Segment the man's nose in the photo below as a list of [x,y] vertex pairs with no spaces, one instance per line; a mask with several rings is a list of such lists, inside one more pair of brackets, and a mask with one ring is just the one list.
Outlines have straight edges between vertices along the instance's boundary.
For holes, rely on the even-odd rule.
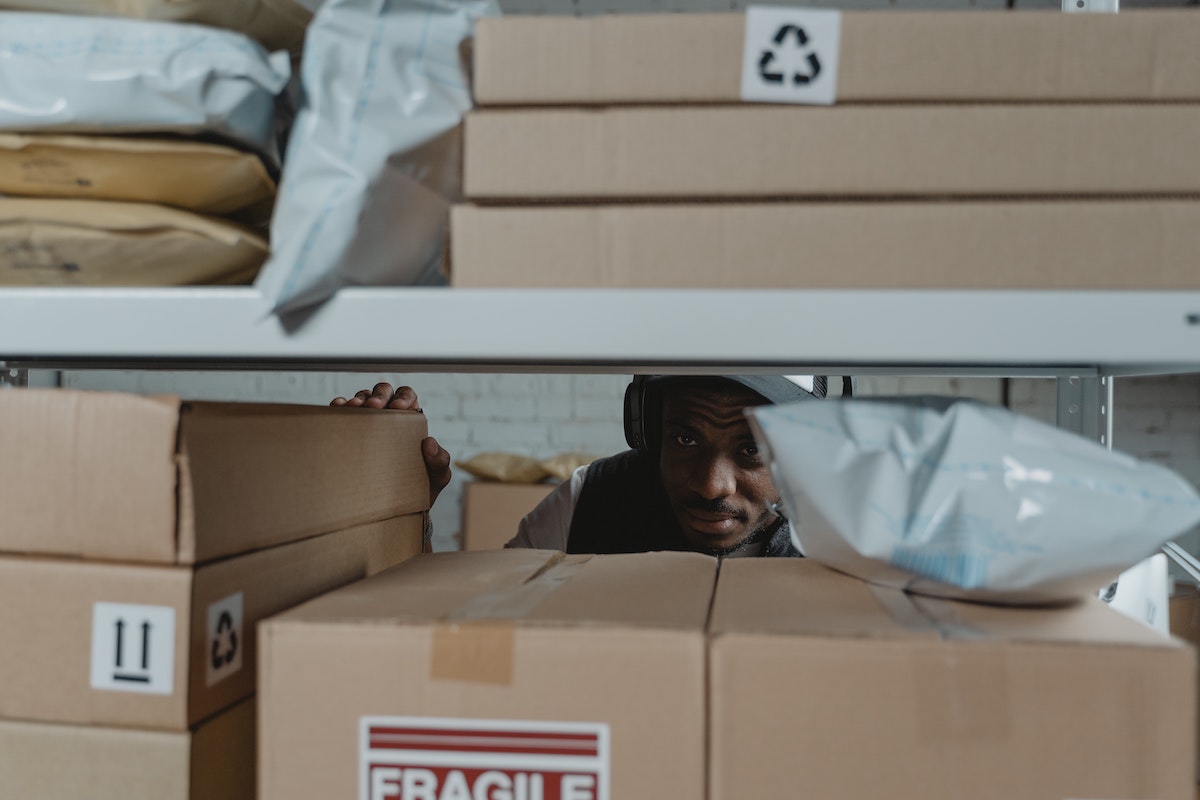
[[690,490],[709,500],[732,495],[736,490],[736,475],[735,468],[730,459],[717,455],[701,460],[692,472]]

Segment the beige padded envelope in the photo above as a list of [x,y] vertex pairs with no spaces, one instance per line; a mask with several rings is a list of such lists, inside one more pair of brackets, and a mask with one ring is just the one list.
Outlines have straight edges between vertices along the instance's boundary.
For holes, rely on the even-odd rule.
[[213,215],[232,216],[250,224],[265,224],[269,219],[277,187],[257,155],[222,145],[183,140],[106,136],[56,135],[0,133],[0,194],[32,197],[112,200],[161,204]]
[[231,222],[169,207],[147,204],[84,200],[0,198],[0,286],[161,286],[239,283],[250,283],[268,254],[267,240],[251,230]]

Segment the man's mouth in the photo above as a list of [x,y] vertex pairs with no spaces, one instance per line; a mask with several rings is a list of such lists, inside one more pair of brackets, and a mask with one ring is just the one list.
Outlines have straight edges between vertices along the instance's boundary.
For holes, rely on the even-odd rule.
[[739,514],[734,514],[705,511],[684,507],[682,510],[690,528],[698,532],[713,536],[722,536],[728,534],[741,525],[743,521]]

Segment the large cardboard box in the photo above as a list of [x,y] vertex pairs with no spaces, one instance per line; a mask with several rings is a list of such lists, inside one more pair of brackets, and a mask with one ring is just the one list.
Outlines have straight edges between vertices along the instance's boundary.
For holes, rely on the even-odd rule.
[[[1123,10],[1120,15],[1064,15],[1059,12],[852,11],[842,13],[837,68],[837,102],[986,100],[993,101],[1200,100],[1200,17],[1191,11]],[[474,51],[474,96],[479,105],[535,105],[727,103],[740,101],[745,14],[617,14],[578,18],[558,16],[510,16],[478,21]]]
[[[1200,202],[1180,200],[1102,201],[1062,201],[1030,202],[982,201],[961,202],[690,204],[526,207],[455,206],[451,216],[450,282],[457,287],[741,288],[1082,289],[1200,289]],[[504,490],[467,483],[468,491],[489,492],[488,502],[475,504],[467,493],[467,521],[505,506],[494,495]]]
[[517,484],[488,481],[468,481],[463,484],[462,545],[463,550],[490,550],[503,548],[516,534],[520,520],[555,488],[555,484]]
[[173,732],[0,720],[0,797],[45,800],[253,800],[255,794],[255,699],[249,698],[189,731]]
[[0,525],[0,551],[167,564],[199,563],[369,522],[422,511],[428,507],[428,480],[419,447],[427,428],[424,416],[413,412],[365,413],[359,409],[273,404],[182,402],[176,397],[148,397],[117,393],[32,389],[0,393],[0,503],[6,524]]
[[565,556],[545,551],[505,550],[430,554],[271,618],[260,626],[260,800],[325,800],[329,798],[504,797],[545,800],[702,798],[705,791],[705,622],[716,576],[716,560],[699,554],[658,553],[629,556]]
[[0,558],[0,640],[11,644],[0,649],[0,718],[78,723],[182,731],[253,693],[256,685],[256,622],[298,603],[401,562],[422,551],[426,514],[420,513],[372,523],[196,567],[137,565],[14,556]]
[[464,193],[468,199],[483,201],[737,198],[996,196],[1196,194],[1200,191],[1200,160],[1194,158],[1194,144],[1200,136],[1200,103],[1108,105],[1084,104],[845,106],[826,108],[794,106],[616,107],[593,109],[482,110],[469,113],[465,119]]
[[724,560],[710,622],[710,799],[814,797],[829,800],[884,796],[930,800],[1041,798],[1157,798],[1179,800],[1193,797],[1196,697],[1193,651],[1093,600],[1069,607],[1032,610],[934,600],[878,588],[803,560]]

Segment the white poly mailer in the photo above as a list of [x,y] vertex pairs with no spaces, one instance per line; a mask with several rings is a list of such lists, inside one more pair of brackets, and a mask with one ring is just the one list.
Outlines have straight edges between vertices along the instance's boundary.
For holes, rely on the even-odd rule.
[[328,0],[317,12],[307,34],[301,68],[302,100],[288,146],[288,157],[272,222],[273,251],[256,284],[273,311],[287,313],[320,303],[344,285],[424,285],[445,283],[439,266],[450,204],[460,196],[460,122],[472,101],[462,49],[480,16],[499,14],[495,0]]
[[287,103],[286,89],[291,76],[290,59],[285,52],[269,54],[260,44],[241,34],[194,24],[55,14],[0,12],[0,132],[155,133],[213,136],[261,155],[270,165],[279,166],[277,105]]
[[1200,523],[1200,493],[1170,469],[1110,450],[1078,435],[981,402],[930,397],[844,399],[753,408],[748,414],[791,523],[794,543],[805,555],[872,582],[921,593],[1008,603],[1056,602],[1098,593],[1125,570]]

